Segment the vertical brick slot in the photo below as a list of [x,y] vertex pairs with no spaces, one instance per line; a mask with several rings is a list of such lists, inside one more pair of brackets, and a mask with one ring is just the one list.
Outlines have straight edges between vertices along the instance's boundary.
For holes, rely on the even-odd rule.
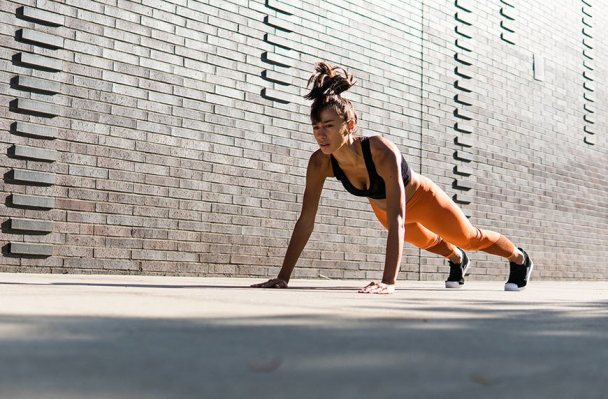
[[[52,118],[61,114],[61,107],[55,104],[53,97],[60,92],[61,83],[33,76],[14,76],[11,80],[11,85],[28,94],[30,98],[18,98],[12,101],[9,109],[14,112],[46,118]],[[11,133],[18,135],[27,135],[34,141],[39,141],[42,145],[32,147],[14,144],[5,155],[16,159],[52,163],[57,160],[58,152],[47,147],[57,135],[55,128],[20,121],[16,121],[11,128]],[[13,256],[46,257],[53,255],[52,245],[28,243],[27,236],[52,233],[54,223],[44,220],[12,218],[7,221],[11,233],[24,235],[24,242],[9,242],[8,253]],[[48,55],[64,47],[64,41],[62,37],[32,29],[23,29],[15,31],[15,40],[42,48]],[[18,53],[12,58],[20,65],[33,70],[37,69],[52,73],[61,72],[64,63],[56,58],[30,53]],[[64,17],[47,11],[24,5],[16,10],[16,17],[33,23],[35,27],[39,26],[58,27],[64,24]],[[55,184],[55,174],[16,168],[8,174],[9,183],[16,184],[51,186]],[[54,199],[35,196],[28,196],[12,193],[9,206],[45,210],[53,209],[55,203]],[[31,100],[32,93],[44,101]]]
[[454,18],[456,38],[455,43],[456,50],[454,57],[456,66],[454,70],[455,76],[454,86],[456,91],[454,98],[456,106],[453,113],[456,120],[453,127],[454,137],[454,143],[457,147],[454,153],[453,178],[453,189],[457,192],[453,197],[454,201],[460,204],[466,216],[471,217],[471,211],[465,205],[470,204],[472,199],[469,193],[473,186],[471,179],[474,169],[470,166],[472,159],[468,151],[474,146],[472,135],[474,130],[473,125],[474,116],[469,109],[474,103],[472,82],[473,78],[473,65],[474,61],[472,56],[473,22],[472,8],[469,2],[458,0],[455,2],[456,10]]
[[595,93],[594,58],[593,49],[594,51],[592,26],[592,7],[591,0],[582,0],[582,5],[581,9],[582,15],[582,42],[583,64],[583,80],[584,102],[583,109],[584,113],[583,117],[584,127],[584,142],[589,145],[595,145],[596,141],[595,130],[594,126],[595,122]]
[[267,83],[267,87],[264,87],[261,92],[262,97],[285,104],[297,101],[296,97],[287,90],[292,86],[292,79],[290,71],[295,65],[297,55],[293,49],[291,37],[296,27],[285,18],[295,13],[297,9],[283,1],[277,0],[266,0],[266,7],[268,11],[277,15],[266,15],[264,20],[265,24],[269,29],[273,29],[273,32],[268,32],[264,37],[264,41],[275,48],[271,51],[267,51],[262,54],[262,60],[268,67],[262,72],[262,77]]
[[499,14],[500,14],[500,38],[505,42],[512,45],[515,45],[515,30],[514,26],[515,18],[515,5],[514,0],[500,0],[501,6]]

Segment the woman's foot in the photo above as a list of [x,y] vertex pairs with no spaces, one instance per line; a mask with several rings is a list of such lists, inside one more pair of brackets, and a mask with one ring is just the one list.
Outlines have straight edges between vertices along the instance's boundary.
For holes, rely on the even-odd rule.
[[374,294],[391,294],[395,292],[395,284],[388,284],[374,281],[369,284],[358,291],[359,293]]
[[460,288],[465,283],[464,278],[471,264],[470,260],[464,251],[460,250],[461,254],[462,254],[460,263],[456,263],[451,260],[449,262],[450,269],[450,273],[448,278],[445,283],[445,288]]
[[526,252],[522,248],[518,248],[522,253],[524,257],[523,264],[519,264],[514,262],[510,262],[510,274],[508,280],[505,285],[505,291],[520,291],[524,289],[527,285],[530,280],[531,275],[534,265],[532,261]]

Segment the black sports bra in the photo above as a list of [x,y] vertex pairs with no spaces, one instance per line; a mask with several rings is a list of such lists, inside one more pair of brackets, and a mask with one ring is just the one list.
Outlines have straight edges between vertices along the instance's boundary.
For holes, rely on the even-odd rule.
[[[352,185],[334,157],[330,155],[331,163],[334,175],[337,179],[341,181],[345,189],[350,193],[356,196],[372,198],[373,199],[386,199],[386,189],[384,180],[378,174],[374,165],[372,158],[369,141],[369,137],[363,137],[361,141],[361,146],[368,174],[370,181],[370,185],[369,189],[360,190]],[[402,154],[401,168],[404,186],[407,186],[411,177],[411,169]]]

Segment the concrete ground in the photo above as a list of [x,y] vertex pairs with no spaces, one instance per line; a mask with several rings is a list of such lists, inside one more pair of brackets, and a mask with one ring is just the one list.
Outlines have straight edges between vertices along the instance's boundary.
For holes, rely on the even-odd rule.
[[0,274],[0,398],[88,398],[447,398],[608,398],[608,282],[535,282],[523,293],[502,292],[503,282],[469,282],[460,290],[444,290],[442,282],[399,281],[396,294],[388,296],[362,295],[355,291],[367,281],[294,280],[288,290],[251,289],[247,286],[259,279]]

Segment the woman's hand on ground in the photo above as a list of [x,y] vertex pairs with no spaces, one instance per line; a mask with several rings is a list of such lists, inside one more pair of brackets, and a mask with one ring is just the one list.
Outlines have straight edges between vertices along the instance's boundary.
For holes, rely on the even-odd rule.
[[359,293],[372,294],[391,294],[395,292],[395,284],[387,284],[380,282],[376,282],[374,281],[369,284],[358,291]]
[[288,288],[288,283],[285,281],[281,279],[275,278],[262,283],[253,284],[249,287],[258,288]]

